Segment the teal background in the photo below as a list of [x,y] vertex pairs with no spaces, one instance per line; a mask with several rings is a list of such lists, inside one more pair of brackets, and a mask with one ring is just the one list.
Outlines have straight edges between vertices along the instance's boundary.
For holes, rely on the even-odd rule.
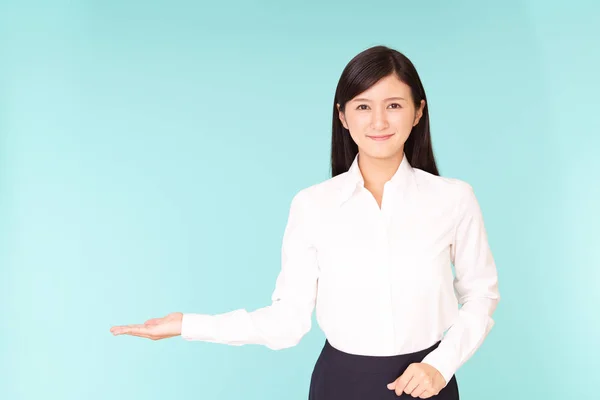
[[496,325],[481,348],[457,373],[462,400],[593,398],[600,354],[598,226],[600,222],[599,135],[599,3],[590,1],[416,2],[313,1],[305,2],[66,1],[0,1],[0,399],[17,399],[307,399],[310,373],[325,338],[316,325],[297,347],[276,352],[259,346],[237,347],[172,339],[157,341],[109,334],[111,325],[136,323],[174,311],[214,313],[268,306],[279,268],[281,240],[292,195],[302,188],[327,179],[333,93],[343,67],[358,51],[382,43],[404,52],[415,62],[429,97],[434,147],[442,175],[462,178],[473,185],[481,205],[499,271],[502,300],[494,317]]

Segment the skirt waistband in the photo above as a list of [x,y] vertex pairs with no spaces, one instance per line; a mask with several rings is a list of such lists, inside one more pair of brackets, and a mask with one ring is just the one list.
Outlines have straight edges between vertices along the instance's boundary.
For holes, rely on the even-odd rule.
[[416,352],[390,356],[373,356],[352,354],[344,352],[335,348],[326,340],[323,349],[321,353],[321,357],[325,363],[333,367],[340,367],[360,371],[383,372],[393,370],[401,366],[407,366],[412,363],[421,362],[424,357],[440,345],[440,340],[428,348]]

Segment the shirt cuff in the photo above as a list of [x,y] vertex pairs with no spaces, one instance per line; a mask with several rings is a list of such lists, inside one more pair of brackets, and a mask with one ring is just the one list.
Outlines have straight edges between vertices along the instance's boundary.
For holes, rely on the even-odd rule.
[[211,342],[216,340],[217,328],[214,316],[203,314],[185,314],[184,312],[182,319],[181,332],[181,336],[184,340],[193,341],[191,340],[202,341],[207,341]]
[[449,382],[451,378],[452,378],[456,371],[456,367],[452,363],[448,361],[448,356],[442,353],[440,348],[436,348],[426,356],[424,358],[422,362],[430,365],[437,369],[441,374],[445,380],[445,387]]

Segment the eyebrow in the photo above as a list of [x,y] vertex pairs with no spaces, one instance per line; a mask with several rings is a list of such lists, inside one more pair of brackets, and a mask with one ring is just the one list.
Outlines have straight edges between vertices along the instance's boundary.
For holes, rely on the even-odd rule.
[[[393,97],[385,99],[385,101],[392,100],[405,100],[406,102],[406,99],[402,97]],[[358,102],[356,101],[361,101],[370,102],[371,100],[364,98],[357,98],[351,101],[353,101]]]

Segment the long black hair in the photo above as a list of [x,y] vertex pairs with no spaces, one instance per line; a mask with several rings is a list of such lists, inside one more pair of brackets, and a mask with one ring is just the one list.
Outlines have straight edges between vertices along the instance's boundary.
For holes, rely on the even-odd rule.
[[358,152],[358,148],[347,129],[343,127],[339,118],[338,103],[340,104],[340,109],[343,113],[347,102],[368,89],[384,77],[394,74],[403,82],[411,88],[412,98],[416,108],[420,107],[421,100],[425,100],[423,114],[418,124],[414,126],[404,146],[404,151],[411,166],[439,176],[434,156],[431,141],[427,98],[419,76],[412,62],[403,54],[391,48],[382,45],[369,48],[356,55],[347,65],[341,75],[336,89],[333,107],[332,136],[331,147],[331,173],[334,177],[348,170]]

